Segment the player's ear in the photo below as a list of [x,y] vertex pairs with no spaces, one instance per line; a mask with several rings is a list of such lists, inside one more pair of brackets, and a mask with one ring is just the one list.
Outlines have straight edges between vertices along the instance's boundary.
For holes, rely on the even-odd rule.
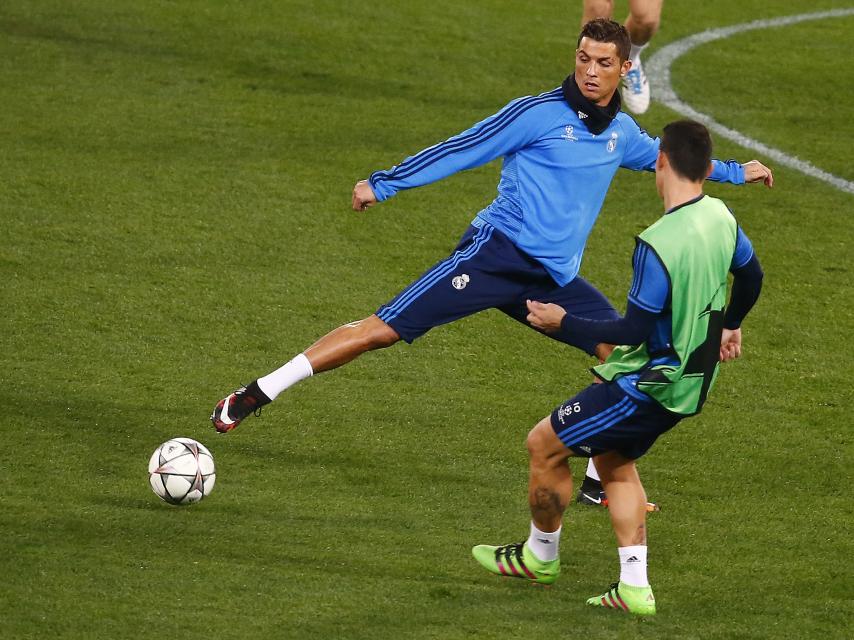
[[656,172],[657,172],[663,169],[667,166],[667,157],[663,152],[659,151],[656,161],[655,168]]
[[707,178],[712,174],[713,170],[713,164],[710,162],[707,169],[706,174],[706,178]]
[[632,66],[632,64],[631,60],[625,60],[621,65],[620,75],[623,77],[628,73]]

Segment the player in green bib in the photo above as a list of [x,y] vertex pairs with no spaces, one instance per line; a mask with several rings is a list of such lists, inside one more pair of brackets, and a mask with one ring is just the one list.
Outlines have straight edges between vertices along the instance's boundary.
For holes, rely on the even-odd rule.
[[[530,458],[529,503],[532,516],[530,535],[525,542],[498,546],[478,545],[472,551],[479,563],[493,573],[550,585],[560,573],[558,551],[563,513],[572,495],[572,475],[566,461],[571,456],[593,457],[606,493],[621,566],[620,579],[603,594],[588,599],[586,603],[643,615],[655,614],[655,599],[647,578],[646,497],[635,463],[661,435],[686,417],[699,413],[717,377],[720,362],[741,356],[741,322],[758,299],[763,275],[752,245],[723,201],[703,195],[703,183],[710,170],[712,143],[707,129],[699,123],[681,120],[665,127],[656,166],[656,182],[666,213],[638,236],[633,259],[634,275],[625,317],[607,321],[583,319],[556,305],[528,301],[530,324],[549,333],[575,334],[617,346],[606,361],[593,369],[602,384],[594,384],[562,404],[530,431],[527,442]],[[733,288],[727,305],[727,274],[733,273]]]

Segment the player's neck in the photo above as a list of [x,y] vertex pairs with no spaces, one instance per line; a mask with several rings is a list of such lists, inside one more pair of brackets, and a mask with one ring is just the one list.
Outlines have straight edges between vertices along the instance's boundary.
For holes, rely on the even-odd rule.
[[703,195],[703,188],[702,183],[693,182],[681,180],[673,180],[662,186],[662,196],[664,203],[664,208],[665,212],[670,211],[676,207],[698,198]]

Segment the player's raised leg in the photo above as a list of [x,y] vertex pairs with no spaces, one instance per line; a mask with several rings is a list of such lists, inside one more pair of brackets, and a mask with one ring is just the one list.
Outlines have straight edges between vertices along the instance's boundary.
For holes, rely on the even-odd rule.
[[559,547],[562,517],[572,495],[572,475],[566,460],[574,454],[557,438],[549,416],[540,421],[529,433],[527,440],[530,467],[528,500],[531,513],[530,535],[526,541],[499,546],[485,545],[475,546],[472,551],[474,558],[485,568],[495,574],[526,579],[537,583],[552,584],[560,574]]
[[610,517],[617,542],[621,569],[619,582],[612,584],[606,593],[588,599],[586,604],[621,610],[640,615],[655,615],[655,599],[647,578],[646,495],[633,461],[616,452],[609,452],[597,456],[595,460],[603,486],[608,496]]
[[303,352],[276,370],[231,393],[217,404],[210,418],[218,432],[225,433],[237,427],[243,419],[272,401],[287,388],[314,374],[340,367],[368,351],[390,346],[401,340],[396,331],[374,314],[362,320],[344,325],[328,333]]
[[508,238],[486,223],[468,227],[452,254],[429,269],[388,303],[381,306],[376,313],[360,321],[341,326],[327,334],[303,352],[275,371],[230,394],[218,403],[210,417],[217,431],[224,433],[234,429],[242,420],[298,382],[314,374],[340,367],[368,351],[388,347],[401,340],[410,343],[431,329],[491,307],[500,306],[518,297],[524,284],[513,279],[505,279],[500,275],[518,264],[527,265],[526,260]]

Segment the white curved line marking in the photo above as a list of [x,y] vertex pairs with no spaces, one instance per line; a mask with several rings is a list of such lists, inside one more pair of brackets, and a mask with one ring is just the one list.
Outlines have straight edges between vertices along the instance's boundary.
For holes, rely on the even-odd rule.
[[652,56],[646,65],[652,93],[654,99],[684,116],[701,122],[714,132],[742,146],[756,151],[781,164],[828,183],[841,190],[854,194],[854,183],[818,168],[808,162],[778,150],[717,122],[711,117],[696,110],[680,99],[670,84],[670,68],[675,60],[697,46],[747,31],[786,26],[806,21],[854,15],[854,7],[754,21],[722,28],[707,30],[666,45]]

